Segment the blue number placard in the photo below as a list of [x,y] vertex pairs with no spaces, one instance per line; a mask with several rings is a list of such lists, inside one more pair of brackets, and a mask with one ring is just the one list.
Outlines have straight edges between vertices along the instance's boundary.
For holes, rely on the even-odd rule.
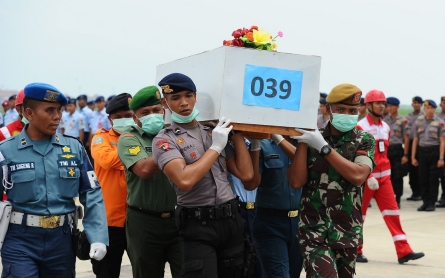
[[298,111],[300,110],[301,89],[302,85],[303,72],[301,71],[283,69],[246,64],[245,69],[243,100],[243,105],[259,106]]

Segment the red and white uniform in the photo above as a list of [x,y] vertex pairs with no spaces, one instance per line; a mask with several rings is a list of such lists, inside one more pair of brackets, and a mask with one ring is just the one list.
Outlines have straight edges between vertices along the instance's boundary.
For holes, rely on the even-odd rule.
[[[375,190],[371,190],[365,183],[362,207],[363,220],[365,220],[367,208],[372,198],[374,197],[386,224],[393,238],[398,258],[404,257],[413,251],[407,241],[407,237],[401,226],[400,219],[400,213],[396,202],[390,177],[391,173],[391,169],[390,162],[387,155],[389,145],[390,127],[385,122],[380,119],[378,124],[375,124],[369,113],[365,118],[358,122],[358,128],[370,133],[374,136],[376,142],[374,159],[376,164],[370,176],[374,176],[377,180],[379,184],[379,189]],[[359,246],[358,254],[362,254],[362,246]],[[384,149],[382,149],[382,143]]]
[[20,118],[19,119],[1,128],[0,129],[0,142],[8,138],[16,135],[19,134],[25,125],[22,122]]

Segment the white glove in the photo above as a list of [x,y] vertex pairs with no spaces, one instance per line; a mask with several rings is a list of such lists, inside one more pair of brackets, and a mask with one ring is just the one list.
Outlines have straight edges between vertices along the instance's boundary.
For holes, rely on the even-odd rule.
[[107,253],[107,249],[105,244],[101,243],[92,243],[90,247],[90,252],[89,254],[90,258],[94,259],[98,261],[102,260],[106,254]]
[[257,151],[261,150],[261,139],[251,138],[247,138],[248,141],[249,139],[250,145],[250,151]]
[[296,128],[295,130],[303,134],[299,136],[292,136],[291,138],[299,140],[297,141],[299,142],[306,143],[315,149],[320,152],[322,147],[328,144],[324,139],[318,129],[316,129],[313,131],[309,131],[301,129]]
[[226,122],[224,117],[219,118],[219,122],[212,132],[212,144],[209,148],[217,151],[219,155],[221,152],[225,147],[227,143],[228,138],[228,134],[229,134],[233,127],[234,126],[226,127],[230,124],[230,120],[229,118]]
[[372,177],[367,180],[368,186],[371,190],[378,190],[379,188],[379,184],[375,177]]
[[275,134],[271,134],[271,139],[276,143],[274,144],[279,145],[284,139],[285,138],[281,135]]

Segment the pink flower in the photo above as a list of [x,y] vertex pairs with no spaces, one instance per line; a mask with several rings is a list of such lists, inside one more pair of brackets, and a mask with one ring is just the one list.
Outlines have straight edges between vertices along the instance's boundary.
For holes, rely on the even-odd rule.
[[281,31],[279,31],[278,34],[279,37],[283,37],[283,32]]

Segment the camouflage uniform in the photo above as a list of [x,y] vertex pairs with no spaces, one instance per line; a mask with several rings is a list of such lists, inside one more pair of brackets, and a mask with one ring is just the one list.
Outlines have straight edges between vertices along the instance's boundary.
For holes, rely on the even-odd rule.
[[[363,189],[353,185],[342,177],[338,173],[317,150],[309,147],[307,160],[309,170],[307,183],[303,188],[301,203],[301,212],[298,235],[301,248],[305,258],[304,266],[308,277],[352,277],[355,273],[355,263],[358,246],[362,244],[362,218],[361,209]],[[372,135],[354,128],[341,137],[331,136],[330,131],[330,122],[325,129],[319,129],[323,136],[330,146],[348,160],[367,165],[372,169],[375,165],[373,158],[375,141]]]

